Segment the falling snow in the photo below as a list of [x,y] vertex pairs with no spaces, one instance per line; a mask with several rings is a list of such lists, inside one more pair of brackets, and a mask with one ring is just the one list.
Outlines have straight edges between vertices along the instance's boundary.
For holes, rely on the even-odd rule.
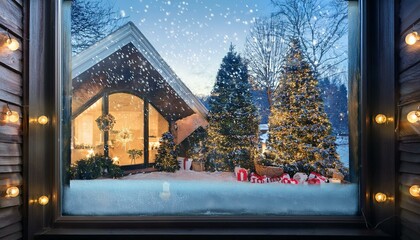
[[214,83],[216,74],[221,60],[232,42],[240,53],[243,50],[246,36],[250,28],[257,18],[270,15],[272,11],[270,0],[243,0],[233,1],[217,0],[207,1],[203,0],[195,1],[142,0],[130,0],[126,1],[116,1],[112,3],[116,9],[120,9],[120,16],[135,23],[142,32],[178,75],[195,94],[208,96]]

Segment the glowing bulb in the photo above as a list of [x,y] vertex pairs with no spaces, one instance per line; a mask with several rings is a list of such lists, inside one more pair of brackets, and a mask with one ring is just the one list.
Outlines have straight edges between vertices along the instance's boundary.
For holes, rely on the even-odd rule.
[[7,113],[7,117],[8,121],[14,123],[18,121],[20,117],[18,113],[19,112],[14,111],[10,111]]
[[19,196],[19,194],[20,192],[18,187],[9,187],[8,189],[7,187],[6,193],[6,197],[15,197]]
[[411,123],[416,123],[419,119],[418,115],[420,115],[420,113],[417,112],[419,111],[412,111],[408,113],[407,116],[407,120]]
[[42,125],[43,125],[47,124],[49,120],[48,117],[47,117],[43,115],[43,116],[38,117],[38,123]]
[[40,197],[39,197],[38,202],[40,205],[44,205],[43,206],[48,204],[49,202],[49,198],[46,196],[42,196]]
[[415,185],[411,186],[409,190],[410,194],[414,197],[420,197],[420,186],[418,185]]
[[94,150],[93,149],[89,149],[88,152],[89,153],[85,156],[88,158],[92,157],[93,155],[94,157]]
[[119,159],[116,155],[114,158],[112,158],[114,164],[120,165],[119,164]]
[[375,200],[380,203],[383,202],[387,201],[387,195],[383,193],[379,192],[380,193],[376,193],[375,196]]
[[383,124],[387,122],[387,117],[383,114],[379,114],[377,115],[376,115],[375,119],[376,123],[381,124]]
[[12,51],[14,51],[18,49],[20,45],[18,41],[15,39],[9,38],[6,40],[6,44],[8,48]]
[[414,45],[419,39],[418,33],[413,31],[413,32],[410,33],[406,35],[405,40],[405,42],[409,45]]

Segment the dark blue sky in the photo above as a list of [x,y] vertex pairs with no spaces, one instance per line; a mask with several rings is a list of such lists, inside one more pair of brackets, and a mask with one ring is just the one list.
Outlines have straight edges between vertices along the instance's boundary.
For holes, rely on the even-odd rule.
[[195,94],[209,94],[213,86],[217,72],[223,57],[226,53],[231,42],[236,46],[238,51],[242,52],[248,31],[256,18],[270,16],[272,7],[269,0],[140,0],[109,0],[119,12],[121,16],[128,17],[127,21],[132,21],[148,39],[174,71]]

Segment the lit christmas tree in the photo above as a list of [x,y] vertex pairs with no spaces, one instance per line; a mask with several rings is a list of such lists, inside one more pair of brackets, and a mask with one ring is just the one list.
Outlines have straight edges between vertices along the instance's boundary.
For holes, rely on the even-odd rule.
[[167,132],[162,135],[162,137],[159,141],[160,145],[158,149],[158,153],[156,156],[156,161],[155,168],[160,171],[173,172],[180,169],[177,159],[179,153],[178,146],[175,144],[173,135],[169,132]]
[[225,171],[233,171],[235,166],[239,166],[250,169],[253,165],[252,158],[256,145],[258,126],[258,119],[256,109],[252,102],[251,86],[248,80],[248,74],[247,67],[240,56],[234,50],[232,44],[229,51],[223,60],[217,75],[216,82],[211,94],[209,105],[210,109],[208,117],[209,121],[208,136],[206,143],[207,152],[206,155],[206,166],[208,170]]
[[326,114],[318,85],[318,80],[313,76],[315,75],[307,61],[303,57],[301,48],[298,41],[294,40],[290,49],[287,55],[282,77],[280,84],[276,91],[276,97],[269,120],[270,127],[269,132],[269,145],[277,157],[273,161],[273,165],[283,165],[285,172],[292,174],[298,171],[308,173],[315,171],[325,175],[329,175],[327,169],[335,169],[346,175],[347,171],[343,166],[336,151],[335,137],[332,134],[332,127]]

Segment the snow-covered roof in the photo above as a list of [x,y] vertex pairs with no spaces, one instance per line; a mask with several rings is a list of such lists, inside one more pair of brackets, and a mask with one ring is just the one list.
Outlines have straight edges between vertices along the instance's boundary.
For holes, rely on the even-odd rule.
[[[189,108],[203,118],[206,118],[208,110],[181,80],[174,72],[150,43],[135,25],[134,23],[128,21],[128,23],[84,51],[73,57],[72,62],[72,79],[75,86],[75,80],[83,74],[85,75],[84,79],[88,79],[90,75],[85,73],[91,70],[105,61],[112,58],[110,56],[123,49],[128,46],[133,47],[140,53],[142,59],[144,58],[160,76],[170,87]],[[140,75],[141,73],[140,68],[136,70]]]

